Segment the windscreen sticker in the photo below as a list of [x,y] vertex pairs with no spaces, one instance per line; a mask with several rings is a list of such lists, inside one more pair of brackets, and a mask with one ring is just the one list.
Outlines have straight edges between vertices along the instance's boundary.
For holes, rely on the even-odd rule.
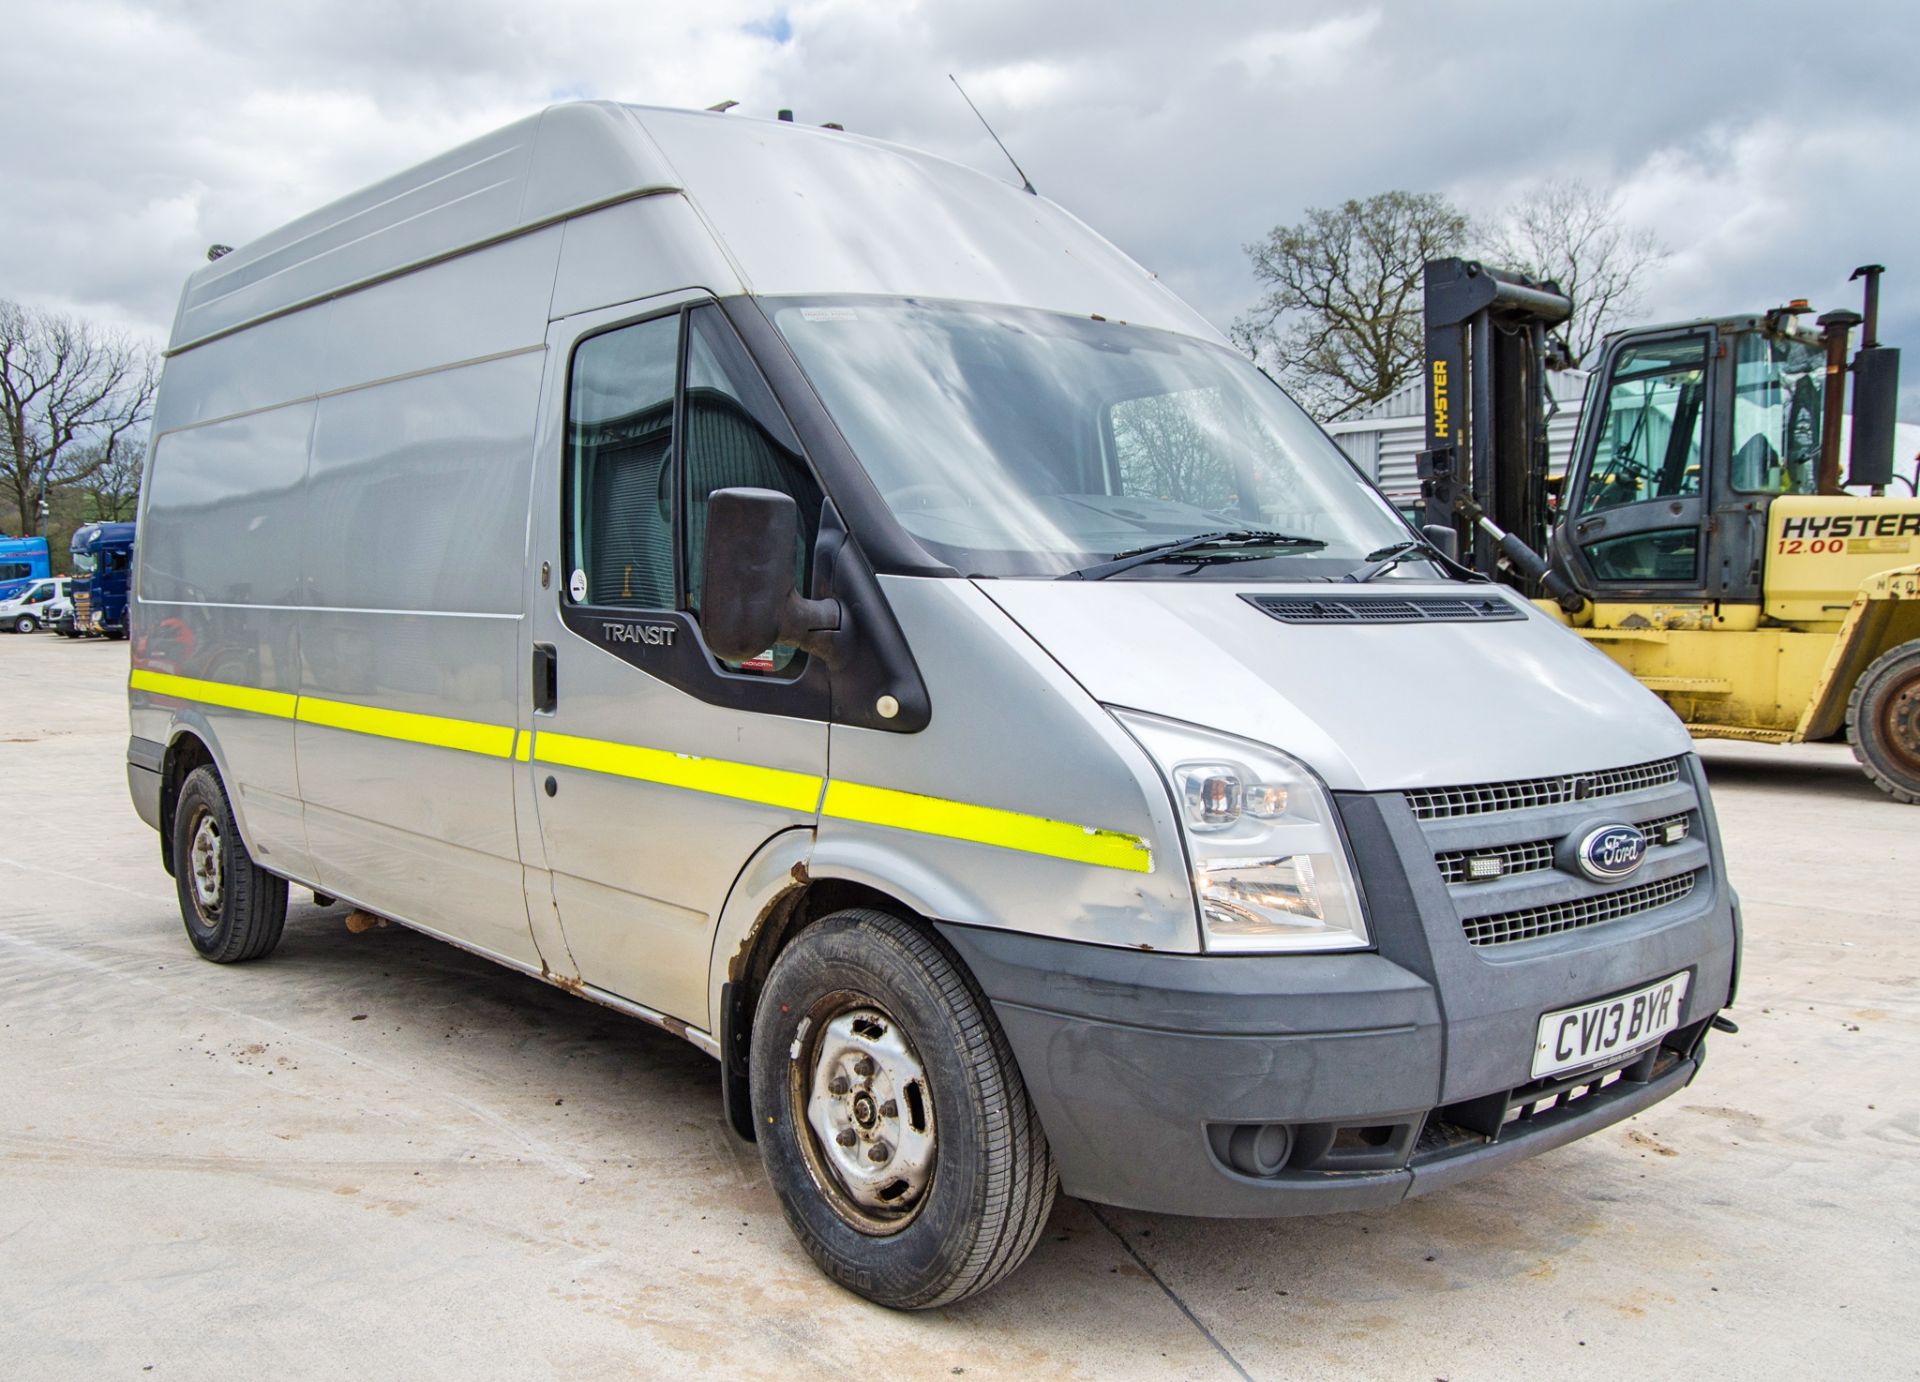
[[858,314],[855,309],[848,307],[805,307],[800,309],[802,319],[809,322],[846,322],[859,320]]
[[571,599],[578,604],[584,602],[587,596],[588,586],[586,573],[581,569],[575,569],[571,574],[568,588]]

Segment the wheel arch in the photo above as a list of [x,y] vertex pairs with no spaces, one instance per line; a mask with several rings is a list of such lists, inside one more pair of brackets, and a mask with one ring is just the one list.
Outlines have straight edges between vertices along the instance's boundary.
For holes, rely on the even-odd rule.
[[753,1139],[746,1084],[748,1055],[755,1002],[777,957],[794,938],[820,919],[857,906],[881,911],[923,931],[972,979],[964,959],[953,952],[932,924],[935,918],[951,921],[983,921],[978,901],[960,886],[901,856],[869,857],[871,851],[821,846],[813,830],[799,826],[771,837],[742,869],[723,908],[710,957],[709,1017],[720,1048],[724,1095],[730,1122],[743,1137]]
[[[225,767],[215,749],[213,736],[202,727],[177,722],[171,729],[162,761],[159,812],[159,831],[162,862],[169,876],[175,873],[172,838],[174,818],[181,790],[188,776],[202,766],[213,766],[225,787],[228,779]],[[238,804],[229,790],[228,796],[244,842],[250,843]]]
[[1920,636],[1920,565],[1884,571],[1863,583],[1843,621],[1827,661],[1794,733],[1795,741],[1825,739],[1843,729],[1849,698],[1864,671],[1885,653]]

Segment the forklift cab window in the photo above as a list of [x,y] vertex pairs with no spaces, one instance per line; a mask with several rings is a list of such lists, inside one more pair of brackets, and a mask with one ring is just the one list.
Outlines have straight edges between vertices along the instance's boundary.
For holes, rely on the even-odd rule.
[[1775,494],[1813,494],[1821,436],[1824,350],[1817,344],[1750,331],[1737,337],[1731,468],[1733,488],[1744,492]]
[[1580,512],[1584,514],[1651,500],[1696,495],[1700,492],[1706,368],[1706,338],[1695,337],[1628,344],[1615,357]]

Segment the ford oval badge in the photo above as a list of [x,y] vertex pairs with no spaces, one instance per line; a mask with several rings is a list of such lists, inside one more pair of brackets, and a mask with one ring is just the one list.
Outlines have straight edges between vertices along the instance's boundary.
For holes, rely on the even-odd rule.
[[1623,823],[1610,823],[1591,830],[1580,840],[1575,855],[1577,863],[1582,872],[1595,881],[1608,882],[1624,879],[1635,872],[1644,858],[1648,843],[1646,835],[1640,829]]

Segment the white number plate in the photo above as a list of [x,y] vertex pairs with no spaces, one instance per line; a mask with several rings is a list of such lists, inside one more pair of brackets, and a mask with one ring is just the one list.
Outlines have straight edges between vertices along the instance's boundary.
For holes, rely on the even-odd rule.
[[1690,976],[1683,972],[1629,993],[1574,1008],[1547,1013],[1539,1021],[1532,1073],[1537,1078],[1596,1064],[1654,1042],[1677,1027]]

